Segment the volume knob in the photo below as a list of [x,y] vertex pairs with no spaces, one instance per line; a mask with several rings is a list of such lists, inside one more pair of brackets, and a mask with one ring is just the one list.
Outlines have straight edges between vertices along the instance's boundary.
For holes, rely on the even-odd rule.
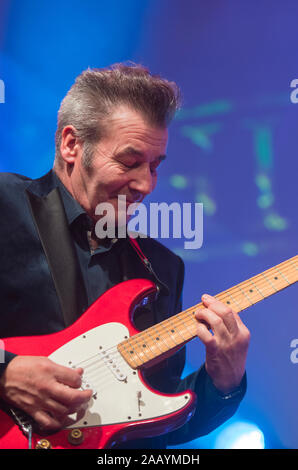
[[51,449],[52,447],[50,441],[49,441],[46,439],[43,439],[39,440],[36,444],[35,449]]
[[68,440],[70,444],[75,445],[79,445],[83,442],[84,438],[83,432],[78,428],[75,428],[70,431],[68,435]]

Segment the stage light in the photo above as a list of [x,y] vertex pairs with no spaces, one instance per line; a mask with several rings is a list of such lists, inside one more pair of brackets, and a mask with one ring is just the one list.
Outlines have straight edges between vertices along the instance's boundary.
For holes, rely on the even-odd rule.
[[175,174],[170,177],[170,183],[174,188],[179,189],[183,189],[187,187],[187,178],[183,175],[179,174]]
[[238,422],[228,425],[219,433],[215,442],[215,449],[265,449],[265,442],[264,435],[260,428],[256,424],[249,422]]

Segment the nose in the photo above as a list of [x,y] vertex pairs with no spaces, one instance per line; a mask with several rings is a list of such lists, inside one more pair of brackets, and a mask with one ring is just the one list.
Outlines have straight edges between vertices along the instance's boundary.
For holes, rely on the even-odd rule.
[[149,165],[142,165],[132,176],[129,186],[132,191],[136,194],[139,193],[143,198],[148,195],[152,192],[154,188],[156,183],[153,176]]

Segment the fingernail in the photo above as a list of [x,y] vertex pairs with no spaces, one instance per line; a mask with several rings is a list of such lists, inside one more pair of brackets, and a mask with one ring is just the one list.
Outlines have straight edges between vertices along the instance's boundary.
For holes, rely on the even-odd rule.
[[205,294],[202,296],[202,300],[211,300],[212,298],[213,297],[207,294]]

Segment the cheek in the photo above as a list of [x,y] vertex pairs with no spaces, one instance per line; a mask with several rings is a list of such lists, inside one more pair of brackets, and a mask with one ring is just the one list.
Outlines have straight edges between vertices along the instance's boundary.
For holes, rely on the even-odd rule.
[[90,178],[90,185],[95,192],[96,190],[103,191],[108,191],[113,187],[117,186],[119,179],[120,181],[121,175],[119,169],[109,161],[104,164],[100,162],[96,162],[99,164],[94,164],[92,170],[92,174]]
[[103,202],[116,197],[123,192],[123,188],[125,188],[129,183],[129,179],[126,174],[121,174],[118,170],[117,174],[115,171],[111,176],[111,173],[107,175],[102,175],[102,179],[101,177],[97,179],[96,185],[94,188],[94,196],[101,196]]

